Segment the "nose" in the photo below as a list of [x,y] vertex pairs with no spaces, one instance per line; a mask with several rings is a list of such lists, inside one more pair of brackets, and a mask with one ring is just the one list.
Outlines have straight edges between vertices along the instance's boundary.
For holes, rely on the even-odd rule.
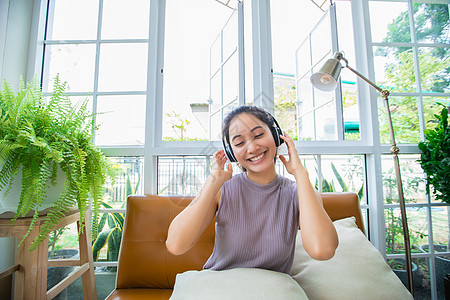
[[256,152],[259,148],[259,147],[258,143],[254,140],[250,141],[249,142],[247,148],[247,153],[252,154]]

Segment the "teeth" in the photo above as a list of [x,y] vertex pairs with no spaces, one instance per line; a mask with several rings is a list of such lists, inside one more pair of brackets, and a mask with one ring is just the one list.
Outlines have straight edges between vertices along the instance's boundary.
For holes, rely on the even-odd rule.
[[248,159],[253,162],[258,160],[262,158],[264,155],[264,153],[260,154],[261,155]]

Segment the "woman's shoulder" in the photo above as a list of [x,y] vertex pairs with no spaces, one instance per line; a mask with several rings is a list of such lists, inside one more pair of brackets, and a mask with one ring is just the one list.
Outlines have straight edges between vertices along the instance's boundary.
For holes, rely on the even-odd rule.
[[280,184],[286,187],[295,189],[297,188],[296,181],[281,175],[278,175],[278,179],[280,182]]
[[231,179],[225,182],[222,187],[229,188],[227,187],[232,187],[241,184],[243,181],[243,174],[245,173],[237,173],[239,174],[234,174]]

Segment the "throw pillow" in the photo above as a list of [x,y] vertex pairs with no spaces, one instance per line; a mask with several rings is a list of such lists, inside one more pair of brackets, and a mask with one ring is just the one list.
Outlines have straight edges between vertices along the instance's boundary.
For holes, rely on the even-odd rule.
[[409,292],[387,264],[379,251],[373,246],[356,226],[354,216],[333,222],[337,231],[339,239],[339,245],[333,258],[327,261],[318,261],[311,258],[303,248],[300,230],[297,238],[293,266],[291,276],[300,284],[310,300],[318,299],[322,300],[335,299],[414,299]]
[[259,300],[265,299],[270,300],[276,299],[297,300],[308,299],[306,295],[299,285],[288,274],[267,270],[252,268],[237,268],[233,269],[220,271],[209,270],[195,271],[187,271],[177,275],[171,300],[189,300],[193,299],[198,300],[204,300],[208,299],[223,300],[237,299],[242,300],[252,299]]

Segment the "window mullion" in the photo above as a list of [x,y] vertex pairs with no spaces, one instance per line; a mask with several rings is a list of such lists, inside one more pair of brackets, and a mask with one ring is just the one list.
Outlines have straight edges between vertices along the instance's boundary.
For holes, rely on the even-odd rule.
[[268,110],[269,112],[274,113],[274,101],[273,78],[272,55],[270,20],[270,0],[252,0],[252,27],[253,37],[252,41],[253,45],[253,66],[254,104]]

